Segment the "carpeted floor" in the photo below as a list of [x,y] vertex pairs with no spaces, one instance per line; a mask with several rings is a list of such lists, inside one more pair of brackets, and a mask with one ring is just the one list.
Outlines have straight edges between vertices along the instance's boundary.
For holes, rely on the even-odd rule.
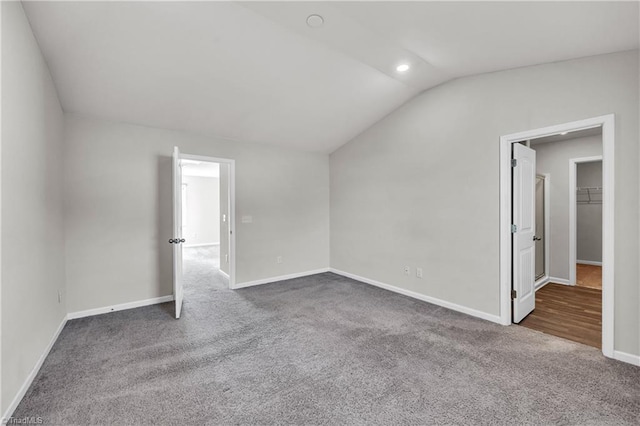
[[327,273],[234,291],[228,290],[221,278],[193,280],[186,285],[183,318],[175,321],[170,303],[69,321],[14,417],[41,416],[45,423],[76,424],[306,424],[505,424],[621,425],[638,423],[640,412],[640,368],[604,358],[597,349],[516,326],[504,327]]
[[219,273],[220,261],[220,247],[212,245],[210,246],[188,247],[183,248],[183,271],[185,295],[195,292],[200,292],[207,289],[223,289],[228,288],[228,281]]

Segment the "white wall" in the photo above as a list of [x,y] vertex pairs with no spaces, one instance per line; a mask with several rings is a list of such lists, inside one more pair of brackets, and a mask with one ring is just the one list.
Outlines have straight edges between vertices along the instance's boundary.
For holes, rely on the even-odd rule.
[[186,221],[183,228],[183,236],[186,240],[185,245],[220,244],[220,183],[219,178],[194,176],[183,176],[183,184],[186,184],[186,206],[184,206],[183,217]]
[[[615,180],[615,350],[640,355],[639,280],[639,233],[638,114],[638,50],[461,78],[431,89],[414,98],[331,155],[331,267],[495,315],[499,315],[499,136],[611,113],[616,115]],[[425,277],[419,280],[413,271],[416,266],[424,267]],[[403,276],[403,265],[412,265],[412,277]]]
[[[71,312],[172,294],[172,277],[171,246],[167,241],[172,236],[171,153],[176,144],[182,153],[236,159],[236,207],[237,283],[329,267],[329,155],[296,151],[255,144],[226,141],[171,131],[85,118],[71,114],[65,114],[65,209],[68,305]],[[254,223],[240,223],[239,217],[251,214]],[[284,262],[277,265],[276,256],[283,256]]]
[[62,209],[62,137],[63,115],[49,71],[31,31],[20,2],[2,2],[2,161],[1,165],[2,199],[2,260],[1,264],[2,284],[2,347],[1,414],[5,412],[52,339],[66,314],[65,302],[58,303],[58,291],[64,292],[64,243]]
[[569,260],[570,237],[569,218],[569,160],[573,158],[596,156],[602,155],[602,135],[597,135],[580,138],[572,139],[566,141],[545,143],[531,146],[536,152],[537,174],[550,173],[550,204],[549,208],[550,218],[549,228],[550,232],[550,240],[549,245],[550,259],[549,272],[551,277],[569,281],[571,266]]
[[[602,211],[603,205],[600,203],[578,203],[576,211],[577,245],[577,261],[602,262]],[[602,187],[603,182],[602,167],[602,161],[577,164],[577,178],[576,182],[578,187]],[[601,200],[603,198],[599,190],[594,198]]]

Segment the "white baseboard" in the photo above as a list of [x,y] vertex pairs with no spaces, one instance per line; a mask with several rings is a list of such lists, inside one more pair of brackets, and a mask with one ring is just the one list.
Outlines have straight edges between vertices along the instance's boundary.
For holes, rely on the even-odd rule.
[[576,263],[578,264],[591,265],[598,266],[602,266],[602,262],[595,261],[581,260],[577,260]]
[[614,351],[613,356],[614,359],[634,365],[640,367],[640,355],[634,355],[619,351]]
[[330,272],[343,276],[368,284],[410,297],[440,306],[472,316],[496,323],[501,324],[501,320],[499,315],[490,314],[470,308],[415,292],[367,278],[332,268],[330,268]]
[[534,287],[535,291],[539,290],[540,289],[550,282],[550,278],[548,277],[544,277],[535,283]]
[[569,280],[555,277],[549,277],[549,282],[559,284],[571,286],[575,286],[575,284],[571,284]]
[[1,422],[3,424],[12,416],[15,410],[25,395],[42,366],[44,362],[67,322],[67,317],[65,316],[58,327],[47,346],[38,360],[30,373],[25,380],[23,384],[3,415]]
[[69,313],[66,318],[70,320],[112,312],[120,311],[135,308],[157,304],[173,301],[175,296],[170,295],[142,300],[131,302],[110,306],[92,309]]
[[220,245],[219,241],[218,243],[210,243],[192,244],[183,244],[183,247],[186,248],[204,247],[209,246],[218,246]]
[[286,280],[307,276],[328,272],[330,271],[330,268],[324,268],[320,269],[314,270],[291,274],[279,276],[263,279],[241,283],[236,284],[232,289],[238,289],[243,288],[276,282]]

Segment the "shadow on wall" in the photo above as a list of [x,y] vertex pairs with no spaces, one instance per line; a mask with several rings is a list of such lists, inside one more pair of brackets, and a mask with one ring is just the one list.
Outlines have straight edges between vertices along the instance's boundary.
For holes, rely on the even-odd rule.
[[157,294],[164,295],[170,295],[173,291],[173,284],[172,280],[173,270],[173,257],[172,248],[168,241],[172,237],[173,227],[172,175],[173,161],[171,156],[159,156],[157,159],[157,184],[156,191],[157,197],[156,220],[157,227],[155,240],[157,245],[157,280],[156,284],[158,288]]

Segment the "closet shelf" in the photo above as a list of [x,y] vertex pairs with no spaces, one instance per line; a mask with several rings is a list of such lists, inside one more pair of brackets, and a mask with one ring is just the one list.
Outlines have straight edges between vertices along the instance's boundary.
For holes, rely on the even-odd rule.
[[577,195],[576,199],[578,204],[602,204],[602,187],[577,187],[576,190]]

